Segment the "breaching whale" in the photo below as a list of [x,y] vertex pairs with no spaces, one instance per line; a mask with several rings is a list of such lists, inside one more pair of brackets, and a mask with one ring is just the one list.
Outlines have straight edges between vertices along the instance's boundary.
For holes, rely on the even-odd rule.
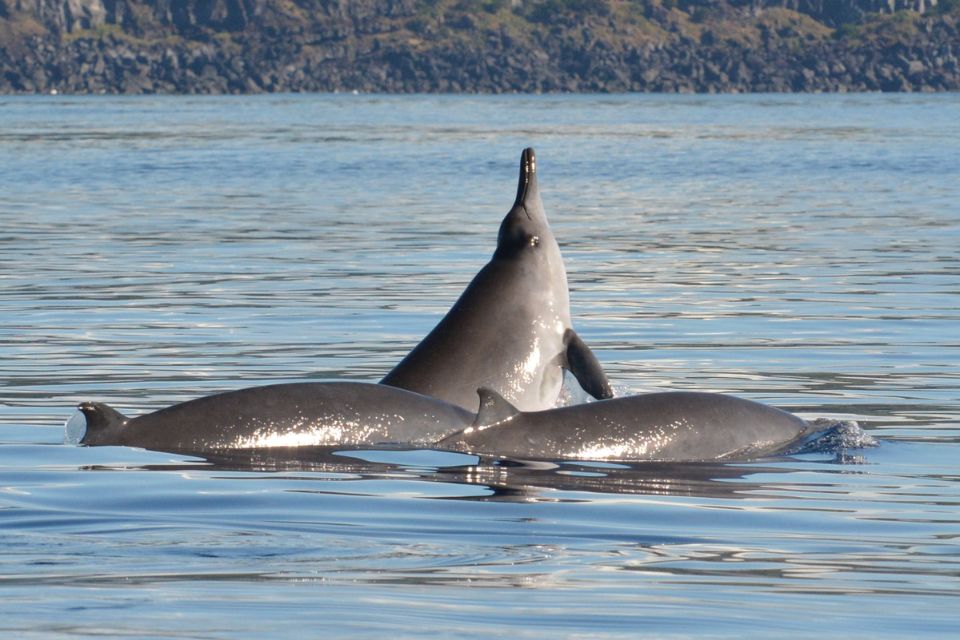
[[663,392],[624,397],[536,412],[521,412],[492,389],[480,389],[479,394],[481,406],[474,424],[439,441],[436,448],[475,454],[518,458],[653,461],[702,461],[745,460],[784,452],[817,429],[800,418],[779,409],[729,395],[697,392]]
[[86,431],[80,443],[87,445],[117,445],[141,447],[158,451],[199,453],[214,450],[304,446],[369,446],[398,444],[428,446],[445,436],[471,424],[475,415],[460,407],[412,392],[376,384],[356,382],[318,382],[269,385],[216,394],[184,402],[145,415],[129,418],[102,403],[84,402],[78,406],[86,421]]
[[476,411],[478,407],[477,388],[490,387],[523,410],[533,411],[554,407],[562,385],[564,368],[574,375],[583,389],[596,398],[612,398],[611,387],[596,357],[574,331],[571,321],[566,273],[558,245],[548,224],[539,193],[534,150],[529,148],[522,151],[518,189],[515,203],[500,225],[496,250],[489,262],[478,273],[448,313],[428,335],[381,380],[382,384],[418,392]]

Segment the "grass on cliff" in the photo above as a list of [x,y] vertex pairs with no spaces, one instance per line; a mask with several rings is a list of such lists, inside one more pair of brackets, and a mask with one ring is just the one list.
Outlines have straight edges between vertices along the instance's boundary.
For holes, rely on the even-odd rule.
[[874,43],[884,46],[912,39],[919,35],[921,22],[925,19],[922,15],[915,11],[903,10],[888,15],[872,14],[863,23],[843,25],[838,31],[838,37],[853,43]]
[[[758,12],[728,2],[708,0],[525,0],[519,3],[508,0],[418,0],[414,15],[394,15],[376,11],[375,29],[355,32],[349,8],[332,24],[328,12],[309,0],[268,0],[250,24],[248,35],[255,36],[257,32],[294,39],[307,38],[305,46],[320,47],[347,45],[363,51],[375,45],[411,49],[416,52],[462,47],[476,50],[491,46],[508,46],[509,40],[542,45],[561,39],[566,46],[589,49],[599,44],[618,52],[642,45],[668,44],[683,38],[707,46],[735,45],[747,49],[763,48],[767,42],[797,48],[832,37],[857,42],[882,44],[919,37],[920,24],[932,14],[960,16],[960,0],[939,0],[936,10],[924,16],[908,10],[889,15],[872,14],[861,23],[845,25],[835,30],[805,14],[781,7],[770,7]],[[135,15],[133,31],[111,24],[64,34],[50,34],[47,27],[25,11],[13,12],[0,20],[0,44],[9,50],[26,44],[30,37],[59,37],[64,44],[82,40],[118,39],[139,46],[215,41],[225,46],[244,40],[236,34],[208,30],[179,34],[173,25],[159,22],[146,2],[130,3]]]
[[807,15],[783,8],[771,8],[757,14],[727,6],[723,9],[697,4],[684,7],[675,0],[539,0],[514,6],[505,0],[490,0],[478,3],[465,0],[436,0],[423,4],[417,16],[401,23],[398,33],[390,34],[385,40],[404,40],[417,50],[456,45],[482,46],[488,36],[506,34],[513,39],[539,41],[562,38],[568,43],[588,48],[598,40],[616,51],[649,44],[665,44],[683,37],[707,45],[737,44],[744,48],[761,47],[767,38],[797,46],[831,37],[835,31]]
[[36,36],[42,36],[48,33],[42,24],[32,17],[26,14],[20,13],[10,15],[7,19],[0,18],[0,44],[13,47],[18,46],[31,37]]

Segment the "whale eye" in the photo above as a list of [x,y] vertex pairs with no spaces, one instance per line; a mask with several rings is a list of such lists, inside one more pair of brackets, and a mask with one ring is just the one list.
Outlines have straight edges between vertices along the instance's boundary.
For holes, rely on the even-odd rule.
[[535,246],[533,247],[539,246],[540,242],[539,236],[537,235],[531,235],[528,241],[530,246]]

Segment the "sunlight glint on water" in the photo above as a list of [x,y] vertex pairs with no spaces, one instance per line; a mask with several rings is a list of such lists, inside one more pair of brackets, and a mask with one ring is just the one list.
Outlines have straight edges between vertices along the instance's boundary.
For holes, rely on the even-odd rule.
[[[954,96],[561,96],[455,97],[313,96],[0,99],[0,532],[0,631],[12,637],[300,638],[306,628],[324,637],[656,636],[661,637],[953,637],[957,628],[960,426],[958,405],[960,234],[960,105]],[[330,379],[377,380],[429,330],[491,253],[498,225],[512,201],[520,149],[536,146],[545,206],[566,260],[575,326],[601,359],[619,394],[668,389],[719,390],[789,408],[803,416],[859,421],[882,445],[841,458],[815,453],[743,465],[497,464],[471,456],[433,452],[324,452],[296,464],[272,454],[209,461],[125,448],[64,446],[65,425],[79,400],[101,400],[133,415],[205,394],[265,383]]]

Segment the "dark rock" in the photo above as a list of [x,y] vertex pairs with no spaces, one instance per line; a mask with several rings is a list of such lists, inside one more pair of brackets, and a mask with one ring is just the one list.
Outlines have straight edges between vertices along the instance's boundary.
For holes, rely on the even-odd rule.
[[[550,1],[558,12],[532,10],[549,0],[534,0],[488,14],[468,3],[399,0],[0,0],[0,67],[0,92],[46,92],[52,89],[86,91],[188,93],[351,90],[400,92],[611,91],[919,91],[960,89],[960,39],[954,14],[940,12],[920,18],[876,17],[889,8],[927,9],[925,0],[685,0],[676,6],[698,21],[696,32],[661,7],[645,3],[644,14],[662,30],[656,38],[633,31],[601,0],[591,3]],[[774,28],[761,19],[768,5],[804,13],[828,27],[861,23],[827,38],[804,20],[781,19]],[[44,33],[17,34],[12,25],[24,24],[24,15],[41,25]],[[739,38],[729,30],[736,23],[748,37]]]

